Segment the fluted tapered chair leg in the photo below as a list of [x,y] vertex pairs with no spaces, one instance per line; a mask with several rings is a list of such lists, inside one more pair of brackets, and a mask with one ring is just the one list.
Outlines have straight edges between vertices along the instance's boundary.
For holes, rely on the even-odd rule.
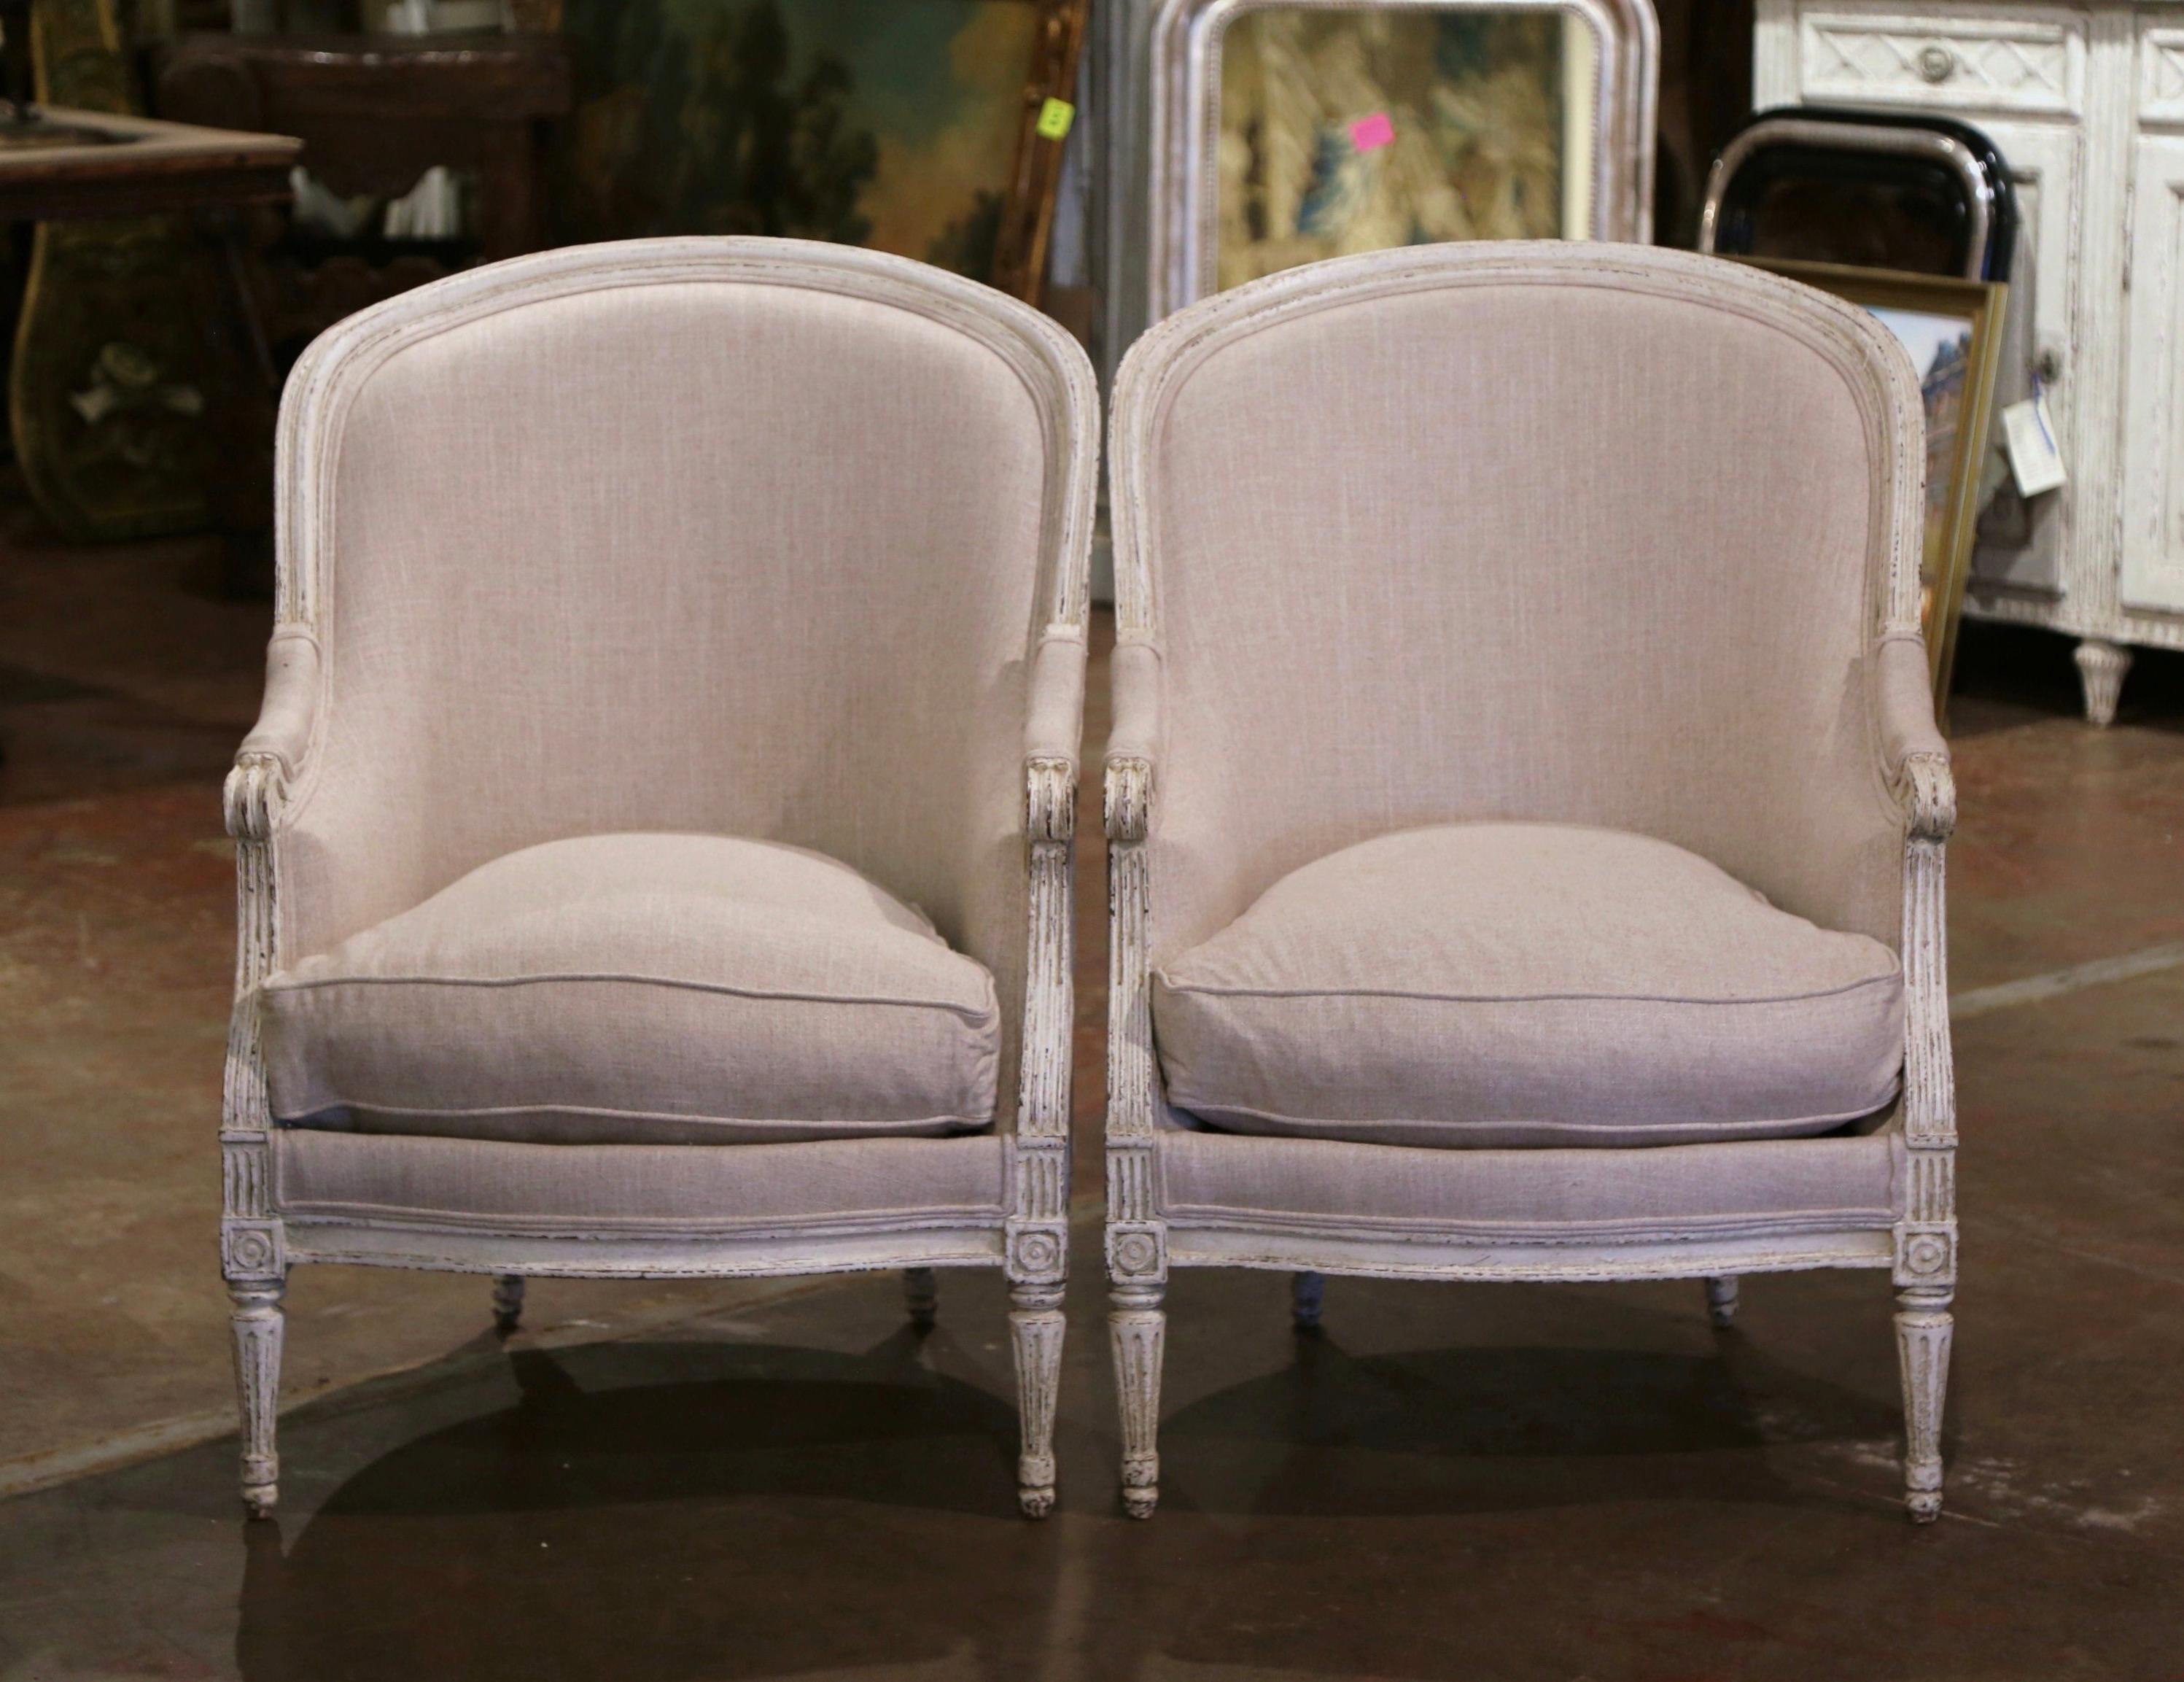
[[495,1329],[502,1335],[512,1334],[520,1322],[525,1299],[525,1279],[521,1275],[505,1275],[497,1277],[492,1298]]
[[905,1306],[911,1326],[921,1331],[930,1330],[936,1324],[938,1303],[936,1271],[928,1267],[911,1267],[905,1270],[903,1275]]
[[1162,1305],[1165,1289],[1158,1285],[1117,1288],[1112,1294],[1109,1322],[1123,1439],[1122,1478],[1123,1503],[1130,1517],[1150,1518],[1157,1506],[1159,1467],[1157,1438],[1166,1319]]
[[1324,1275],[1312,1271],[1301,1271],[1291,1276],[1293,1324],[1297,1331],[1316,1330],[1321,1323],[1326,1282]]
[[1703,1282],[1709,1318],[1713,1326],[1719,1329],[1727,1329],[1734,1322],[1739,1305],[1739,1280],[1735,1275],[1707,1277]]
[[1060,1286],[1019,1285],[1012,1288],[1010,1323],[1019,1397],[1021,1444],[1019,1464],[1020,1508],[1028,1517],[1044,1517],[1051,1511],[1056,1495],[1056,1465],[1053,1450],[1053,1433],[1058,1401],[1065,1324]]
[[241,1418],[241,1493],[253,1517],[267,1517],[277,1504],[279,1467],[276,1429],[285,1317],[281,1305],[285,1282],[231,1285],[232,1336]]
[[1906,1429],[1905,1482],[1907,1506],[1914,1521],[1930,1523],[1942,1511],[1943,1476],[1941,1443],[1953,1334],[1952,1288],[1913,1288],[1898,1290],[1895,1318],[1901,1369]]

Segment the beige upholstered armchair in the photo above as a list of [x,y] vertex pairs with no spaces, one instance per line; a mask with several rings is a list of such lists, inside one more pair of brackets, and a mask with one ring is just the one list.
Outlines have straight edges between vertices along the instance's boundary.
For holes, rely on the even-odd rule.
[[1718,1324],[1734,1312],[1737,1275],[1819,1266],[1890,1269],[1896,1290],[1914,1517],[1935,1517],[1954,1271],[1953,1111],[1943,952],[1942,856],[1954,799],[1919,641],[1923,419],[1914,371],[1887,333],[1857,309],[1779,278],[1715,260],[1626,246],[1478,244],[1390,251],[1277,276],[1184,310],[1133,349],[1114,393],[1112,477],[1120,637],[1106,787],[1113,922],[1106,1252],[1128,1508],[1154,1509],[1165,1282],[1183,1265],[1292,1271],[1300,1321],[1317,1317],[1322,1274],[1449,1280],[1705,1279]]
[[1072,825],[1096,451],[1096,396],[1086,358],[1050,321],[998,293],[911,261],[799,241],[676,239],[560,251],[472,271],[349,318],[317,342],[289,382],[280,433],[279,593],[265,707],[226,790],[240,867],[240,964],[224,1115],[224,1271],[234,1303],[245,1500],[261,1512],[276,1501],[275,1417],[286,1274],[299,1261],[410,1266],[493,1274],[504,1326],[519,1313],[523,1276],[730,1277],[908,1269],[911,1313],[931,1315],[933,1268],[1000,1266],[1011,1282],[1026,1512],[1050,1507],[1067,1237]]

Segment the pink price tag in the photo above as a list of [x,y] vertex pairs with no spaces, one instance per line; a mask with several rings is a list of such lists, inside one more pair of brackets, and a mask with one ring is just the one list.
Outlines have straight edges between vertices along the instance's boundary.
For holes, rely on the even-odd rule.
[[1385,112],[1376,112],[1350,123],[1347,134],[1353,149],[1361,154],[1373,151],[1393,143],[1395,133],[1391,120]]

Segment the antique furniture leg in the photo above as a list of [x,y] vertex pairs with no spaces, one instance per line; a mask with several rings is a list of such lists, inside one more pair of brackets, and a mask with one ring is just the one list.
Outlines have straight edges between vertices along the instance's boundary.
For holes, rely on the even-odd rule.
[[1162,1308],[1164,1284],[1117,1286],[1112,1294],[1109,1322],[1123,1437],[1122,1481],[1124,1506],[1132,1518],[1150,1518],[1159,1501],[1157,1435],[1166,1316]]
[[911,1325],[919,1331],[929,1330],[934,1326],[937,1316],[937,1277],[934,1270],[928,1267],[914,1267],[904,1270],[903,1278],[906,1308]]
[[1739,1281],[1736,1276],[1724,1276],[1706,1278],[1703,1282],[1710,1322],[1716,1329],[1725,1329],[1733,1323],[1738,1308],[1739,1296]]
[[276,1434],[279,1387],[285,1319],[281,1305],[285,1280],[237,1282],[230,1286],[233,1341],[242,1421],[241,1485],[242,1497],[253,1517],[270,1516],[277,1501],[278,1461]]
[[525,1280],[521,1275],[509,1274],[498,1277],[492,1298],[496,1331],[504,1336],[511,1333],[517,1328],[521,1315],[525,1294]]
[[1906,1429],[1906,1505],[1914,1521],[1930,1523],[1939,1516],[1942,1501],[1942,1433],[1953,1325],[1951,1309],[1957,1276],[1953,1070],[1947,1012],[1944,848],[1957,815],[1953,780],[1945,757],[1915,752],[1904,759],[1903,774],[1912,808],[1907,858],[1903,952],[1906,975],[1907,1044],[1903,1087],[1907,1183],[1904,1214],[1895,1232],[1892,1277]]
[[1907,1506],[1914,1522],[1930,1523],[1938,1517],[1942,1508],[1943,1470],[1941,1440],[1953,1332],[1952,1287],[1934,1288],[1914,1287],[1898,1290],[1895,1316],[1906,1423],[1905,1488]]
[[2130,649],[2100,640],[2089,638],[2078,642],[2074,655],[2081,678],[2086,717],[2094,726],[2104,728],[2114,724],[2123,682],[2133,659]]
[[1321,1322],[1326,1281],[1324,1274],[1311,1271],[1300,1271],[1292,1276],[1293,1326],[1298,1331],[1317,1330]]
[[[1013,1210],[1005,1226],[1005,1270],[1011,1288],[1011,1328],[1018,1383],[1021,1419],[1020,1506],[1027,1517],[1044,1517],[1054,1504],[1056,1474],[1052,1441],[1065,1324],[1061,1310],[1068,1253],[1070,1078],[1073,1001],[1072,902],[1075,802],[1075,764],[1056,755],[1034,752],[1026,762],[1025,799],[1029,874],[1029,958],[1017,1133],[1012,1153]],[[1078,640],[1062,651],[1063,658],[1084,647]]]
[[1021,1448],[1019,1464],[1019,1504],[1027,1517],[1045,1517],[1051,1510],[1055,1499],[1056,1468],[1051,1441],[1058,1399],[1065,1321],[1061,1308],[1062,1292],[1061,1286],[1020,1285],[1012,1288],[1010,1324],[1019,1394]]

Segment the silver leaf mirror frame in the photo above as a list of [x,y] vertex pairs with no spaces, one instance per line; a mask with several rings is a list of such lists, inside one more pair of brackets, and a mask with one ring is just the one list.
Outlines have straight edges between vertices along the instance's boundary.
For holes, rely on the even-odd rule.
[[1589,107],[1574,126],[1590,142],[1591,166],[1575,192],[1565,186],[1565,219],[1572,199],[1582,201],[1577,219],[1585,237],[1647,243],[1652,237],[1654,141],[1659,66],[1659,29],[1649,0],[1163,0],[1150,31],[1149,213],[1147,232],[1147,320],[1153,321],[1218,288],[1221,111],[1223,42],[1231,26],[1252,14],[1287,11],[1529,14],[1557,15],[1590,47]]

